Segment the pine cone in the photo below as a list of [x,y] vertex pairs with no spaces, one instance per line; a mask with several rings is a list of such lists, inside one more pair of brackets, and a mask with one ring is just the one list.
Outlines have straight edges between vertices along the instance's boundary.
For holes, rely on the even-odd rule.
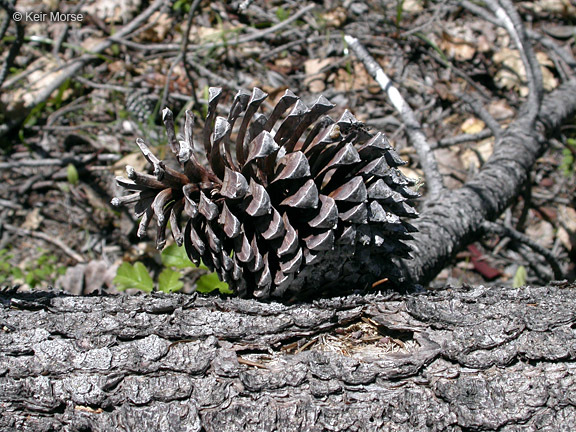
[[[240,89],[233,101],[227,118],[215,116],[222,90],[210,87],[208,110],[201,137],[204,152],[195,152],[193,133],[194,116],[187,110],[183,138],[175,135],[172,112],[166,108],[162,112],[170,147],[182,169],[177,172],[155,157],[140,138],[136,143],[153,169],[153,175],[137,172],[130,166],[126,167],[128,179],[117,177],[118,184],[134,193],[113,199],[113,205],[134,203],[137,216],[141,218],[137,236],[143,236],[154,215],[157,219],[157,248],[165,246],[168,220],[176,243],[184,246],[190,259],[198,265],[201,261],[241,296],[264,298],[299,294],[303,292],[366,285],[383,278],[395,279],[392,257],[408,257],[409,248],[403,242],[415,229],[403,219],[418,216],[409,201],[419,195],[408,187],[414,184],[396,168],[404,163],[390,145],[383,133],[370,134],[348,110],[336,121],[324,115],[334,107],[323,95],[309,108],[288,89],[268,116],[257,112],[268,95],[256,87],[251,94]],[[181,231],[183,213],[188,220]],[[233,127],[242,114],[241,126]]]

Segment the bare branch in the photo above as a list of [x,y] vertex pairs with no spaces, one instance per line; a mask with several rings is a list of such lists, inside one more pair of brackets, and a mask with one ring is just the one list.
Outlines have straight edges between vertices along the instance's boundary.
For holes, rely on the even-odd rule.
[[519,52],[525,68],[528,88],[530,92],[526,104],[523,106],[527,108],[529,118],[535,119],[538,113],[538,107],[542,97],[543,91],[542,76],[539,64],[530,43],[528,43],[522,22],[515,8],[509,0],[485,0],[486,4],[503,24]]
[[459,96],[464,102],[470,106],[473,111],[486,125],[492,132],[496,139],[499,139],[502,131],[500,126],[490,113],[484,108],[480,101],[471,95],[462,92]]
[[485,221],[483,225],[485,231],[512,238],[512,239],[525,244],[537,253],[543,256],[554,272],[554,277],[558,280],[564,279],[564,273],[558,264],[557,258],[548,250],[532,240],[526,235],[516,230],[511,227],[492,222]]
[[401,95],[397,88],[393,86],[390,79],[376,61],[356,38],[346,35],[345,40],[348,45],[386,94],[388,98],[400,115],[406,127],[408,138],[411,143],[415,148],[419,157],[421,166],[424,172],[426,179],[430,197],[437,196],[444,188],[442,177],[439,172],[436,160],[433,152],[412,109]]

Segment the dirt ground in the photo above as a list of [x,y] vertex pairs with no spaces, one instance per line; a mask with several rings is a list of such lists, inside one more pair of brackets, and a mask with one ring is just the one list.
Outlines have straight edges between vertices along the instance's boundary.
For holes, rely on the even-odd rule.
[[[485,119],[504,125],[510,122],[527,93],[521,59],[506,31],[450,1],[367,1],[279,2],[275,1],[193,2],[177,0],[166,7],[160,2],[94,0],[90,2],[66,2],[69,21],[49,15],[54,2],[17,1],[15,8],[22,13],[23,43],[13,61],[9,51],[18,38],[16,24],[11,20],[0,41],[1,63],[9,67],[0,91],[0,182],[0,286],[45,289],[52,286],[75,293],[118,290],[113,280],[121,262],[142,262],[155,280],[166,264],[154,246],[152,231],[145,241],[136,237],[137,221],[130,209],[112,207],[110,200],[121,192],[114,182],[128,164],[143,170],[145,163],[134,142],[142,137],[161,158],[170,156],[158,110],[170,106],[180,127],[185,109],[192,109],[198,118],[204,118],[208,86],[222,86],[226,90],[222,106],[227,107],[238,88],[261,87],[273,101],[289,88],[307,103],[322,94],[337,105],[335,117],[348,108],[372,130],[383,130],[408,164],[404,170],[411,177],[422,178],[415,152],[407,143],[403,124],[377,84],[347,48],[343,35],[357,36],[388,74],[419,117],[449,187],[456,188],[477,171],[493,150],[494,139]],[[491,234],[459,253],[431,285],[494,283],[545,283],[555,277],[545,258],[531,247],[532,242],[547,250],[570,280],[574,280],[576,251],[576,119],[551,138],[548,151],[541,156],[521,197],[500,217],[503,224],[525,234],[524,240]],[[571,56],[575,53],[576,6],[567,0],[514,1],[528,27]],[[545,42],[534,42],[545,90],[555,89],[568,76],[565,61]],[[184,290],[190,291],[203,270],[183,269]],[[46,13],[45,18],[36,20],[29,12]],[[12,15],[0,8],[0,21]],[[81,63],[72,74],[69,66]],[[44,96],[55,82],[61,83]]]

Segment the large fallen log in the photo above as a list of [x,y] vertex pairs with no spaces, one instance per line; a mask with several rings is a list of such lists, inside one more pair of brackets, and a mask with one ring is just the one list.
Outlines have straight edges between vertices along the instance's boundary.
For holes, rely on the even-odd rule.
[[0,293],[0,430],[68,430],[257,431],[278,430],[384,430],[407,431],[430,430],[576,430],[576,285],[559,284],[547,287],[450,289],[422,294],[402,295],[396,293],[323,299],[307,304],[260,303],[253,300],[210,298],[180,294],[171,295],[78,297],[48,293]]

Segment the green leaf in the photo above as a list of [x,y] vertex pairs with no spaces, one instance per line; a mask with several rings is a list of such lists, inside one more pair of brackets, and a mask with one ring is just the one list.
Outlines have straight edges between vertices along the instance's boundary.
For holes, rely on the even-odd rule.
[[[220,281],[216,273],[209,273],[199,278],[196,283],[197,287],[197,291],[203,293],[208,293],[213,291],[217,289],[223,294],[233,294],[233,290],[230,290],[229,285],[225,282]],[[207,269],[203,264],[199,267]]]
[[526,285],[527,273],[526,268],[523,266],[519,266],[515,274],[513,281],[513,286],[514,288],[518,288],[523,286]]
[[184,286],[183,282],[179,280],[182,275],[178,272],[168,268],[165,268],[160,274],[158,278],[159,290],[168,293],[179,291]]
[[396,23],[395,23],[397,27],[399,26],[402,20],[404,9],[404,0],[397,0],[396,9]]
[[576,167],[575,164],[575,160],[574,156],[572,152],[569,148],[565,148],[562,152],[563,157],[559,166],[560,171],[566,176],[569,177],[574,171]]
[[446,64],[451,66],[449,59],[447,57],[437,44],[432,41],[432,40],[422,33],[421,32],[418,32],[414,33],[414,37],[415,36],[422,40],[429,45],[434,49]]
[[283,7],[279,7],[276,11],[276,15],[278,19],[280,22],[284,21],[290,17],[290,12],[284,8]]
[[124,261],[120,266],[117,271],[116,277],[114,279],[114,283],[118,284],[118,290],[124,290],[130,288],[136,288],[148,293],[152,291],[154,285],[149,273],[145,266],[141,263],[137,262],[133,265]]
[[25,279],[26,284],[30,285],[33,289],[36,284],[35,276],[33,272],[31,272],[26,275],[24,281]]
[[67,179],[69,183],[73,185],[77,185],[79,180],[79,175],[77,170],[74,164],[70,163],[67,166]]
[[172,244],[164,249],[161,254],[161,259],[164,266],[169,267],[175,267],[181,269],[190,268],[192,264],[187,255],[184,247],[179,247],[175,244]]
[[15,279],[19,279],[22,280],[24,279],[24,275],[21,269],[17,267],[13,267],[11,271],[12,275]]

